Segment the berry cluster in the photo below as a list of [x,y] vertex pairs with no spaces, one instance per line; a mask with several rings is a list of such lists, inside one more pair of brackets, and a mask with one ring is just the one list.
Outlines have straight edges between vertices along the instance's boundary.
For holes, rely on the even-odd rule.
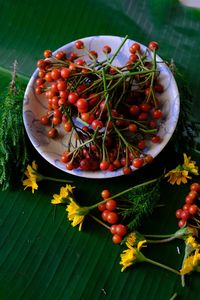
[[158,134],[159,124],[163,116],[157,95],[163,92],[163,87],[159,82],[159,75],[157,71],[155,54],[159,44],[152,41],[149,45],[149,51],[154,51],[154,59],[150,59],[146,52],[142,53],[140,44],[134,42],[129,49],[130,55],[126,64],[121,67],[112,65],[112,48],[105,44],[101,49],[105,56],[105,61],[98,61],[98,52],[86,49],[83,40],[75,41],[76,52],[67,53],[59,50],[54,56],[50,50],[44,50],[44,59],[40,59],[37,63],[38,71],[38,76],[35,82],[35,93],[39,95],[44,94],[47,102],[48,110],[40,119],[41,124],[50,126],[48,133],[48,138],[57,138],[61,126],[69,136],[69,145],[62,155],[61,161],[66,164],[67,171],[79,168],[84,171],[107,170],[112,171],[122,167],[124,174],[130,174],[133,168],[139,168],[153,159],[150,155],[146,155],[144,151],[150,141],[157,144],[162,140]]
[[124,225],[120,223],[118,223],[119,219],[119,216],[117,212],[116,213],[117,208],[117,204],[116,200],[110,198],[110,191],[108,190],[103,190],[101,194],[102,198],[105,200],[109,198],[106,202],[103,203],[98,205],[98,208],[101,213],[102,213],[101,216],[103,220],[104,221],[110,224],[111,224],[110,230],[113,235],[112,239],[115,244],[119,244],[122,240],[122,239],[127,233],[127,227]]
[[186,197],[185,199],[185,203],[182,208],[178,209],[176,212],[176,217],[181,220],[179,220],[178,224],[180,228],[186,225],[190,225],[194,226],[197,222],[198,224],[198,219],[200,210],[198,204],[199,206],[199,200],[200,200],[199,196],[200,188],[200,184],[195,182],[196,183],[192,183],[190,187],[190,191]]

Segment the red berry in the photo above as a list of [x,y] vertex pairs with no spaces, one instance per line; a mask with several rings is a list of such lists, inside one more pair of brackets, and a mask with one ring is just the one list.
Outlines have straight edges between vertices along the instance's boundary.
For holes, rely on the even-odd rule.
[[64,130],[67,132],[71,132],[72,128],[72,125],[70,121],[66,121],[68,122],[64,123]]
[[148,46],[149,49],[153,51],[154,50],[155,50],[159,48],[158,43],[154,41],[151,41]]
[[65,58],[66,54],[64,51],[59,51],[55,54],[55,58],[59,60],[61,60]]
[[132,123],[130,124],[129,124],[128,128],[130,132],[136,133],[138,129],[137,125]]
[[74,167],[72,163],[70,162],[69,161],[66,165],[66,169],[70,171],[74,169]]
[[117,226],[116,224],[116,234],[120,235],[121,236],[125,236],[127,233],[127,227],[126,226],[122,224],[118,224]]
[[107,201],[106,204],[106,209],[110,211],[111,211],[115,210],[117,206],[117,202],[115,200],[111,199]]
[[115,212],[110,212],[110,210],[107,216],[107,222],[111,224],[116,224],[118,221],[118,214]]
[[133,64],[138,58],[138,56],[134,53],[133,53],[129,56],[129,59],[128,63]]
[[192,190],[192,192],[191,190],[187,196],[191,198],[191,200],[195,200],[198,196],[198,193],[196,191]]
[[72,104],[76,104],[76,103],[79,98],[78,94],[76,92],[73,92],[69,93],[68,97],[68,101]]
[[75,42],[75,47],[78,49],[83,49],[84,48],[84,44],[83,41],[79,40]]
[[176,212],[176,218],[180,219],[181,217],[181,215],[183,211],[182,209],[178,209]]
[[85,64],[85,60],[81,59],[77,59],[76,62],[77,65],[82,66]]
[[145,140],[141,140],[140,142],[139,140],[137,147],[139,148],[137,149],[143,150],[145,147]]
[[136,43],[133,43],[129,49],[130,53],[134,54],[136,51],[140,51],[140,44]]
[[37,67],[40,69],[44,69],[46,66],[46,61],[42,59],[41,59],[37,61]]
[[161,119],[163,115],[161,110],[159,109],[155,109],[152,114],[153,118],[156,119]]
[[109,167],[109,162],[108,162],[104,160],[104,162],[103,160],[100,164],[100,169],[103,170],[107,170]]
[[51,128],[48,132],[48,137],[50,138],[54,138],[58,135],[58,131],[54,128]]
[[189,211],[189,209],[191,206],[191,205],[186,203],[183,207],[184,212],[185,211]]
[[86,113],[88,110],[88,104],[87,100],[83,99],[85,98],[80,98],[76,103],[76,105],[78,109],[78,111],[82,113]]
[[94,50],[90,50],[89,53],[89,58],[92,59],[92,60],[97,58],[98,57],[98,53]]
[[190,205],[194,203],[195,199],[191,198],[188,194],[185,199],[185,203]]
[[132,105],[129,109],[130,114],[133,115],[138,115],[140,111],[140,109],[138,105]]
[[153,157],[149,154],[147,155],[146,155],[144,159],[145,163],[151,163],[153,161]]
[[59,91],[63,91],[67,89],[67,85],[65,81],[60,81],[57,83],[57,87]]
[[186,225],[186,221],[182,219],[178,222],[178,226],[181,228]]
[[49,123],[49,119],[47,115],[45,115],[41,117],[40,120],[41,124],[46,125],[50,124]]
[[110,211],[109,210],[105,210],[101,213],[103,214],[101,215],[103,220],[107,222],[108,214],[110,214]]
[[107,45],[106,45],[104,46],[103,47],[103,52],[109,54],[111,51],[111,47]]
[[181,218],[182,220],[186,220],[190,217],[190,213],[186,210],[183,210],[181,214]]
[[161,139],[159,135],[154,135],[156,136],[153,136],[151,140],[153,144],[154,143],[160,143]]
[[59,79],[61,75],[61,73],[59,69],[53,69],[51,72],[51,77],[55,80]]
[[61,77],[65,78],[65,79],[70,77],[70,74],[71,72],[69,68],[64,67],[64,68],[61,69]]
[[190,214],[193,215],[197,214],[198,210],[199,210],[197,205],[194,204],[190,206],[189,211]]
[[147,120],[148,116],[149,115],[145,112],[141,112],[138,117],[139,122],[140,121],[144,121]]
[[192,183],[190,186],[190,190],[192,191],[196,191],[196,192],[200,191],[200,184],[198,183]]
[[122,241],[122,237],[117,234],[114,234],[112,238],[113,243],[118,244]]
[[105,199],[109,198],[111,194],[109,190],[106,189],[102,191],[101,194],[102,198]]
[[116,234],[116,231],[117,225],[115,224],[111,226],[110,229],[110,230],[112,234]]
[[106,210],[106,203],[102,203],[98,205],[98,210],[102,212],[105,210]]
[[50,50],[45,50],[43,54],[45,58],[48,58],[52,56],[52,51]]
[[144,163],[144,159],[142,158],[138,158],[134,159],[132,163],[133,165],[133,167],[138,168],[142,167]]
[[151,106],[149,104],[145,103],[144,103],[140,105],[140,109],[145,112],[148,112],[150,110]]
[[98,127],[99,129],[103,127],[103,125],[102,121],[96,119],[94,120],[93,120],[91,125],[94,130],[96,130]]
[[124,166],[123,169],[123,174],[126,175],[130,175],[132,173],[132,169],[131,168],[127,166],[128,167]]

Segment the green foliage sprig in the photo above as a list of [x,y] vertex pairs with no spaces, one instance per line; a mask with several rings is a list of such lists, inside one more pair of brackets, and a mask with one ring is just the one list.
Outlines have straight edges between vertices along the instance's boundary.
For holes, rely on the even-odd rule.
[[14,182],[21,180],[20,174],[22,175],[26,166],[28,159],[28,155],[27,146],[25,140],[25,133],[23,124],[22,113],[22,107],[24,91],[25,88],[21,85],[17,78],[16,71],[17,66],[17,62],[15,60],[13,67],[12,79],[7,90],[0,96],[0,183],[2,190],[6,190],[9,187],[14,185]]
[[133,230],[137,228],[141,223],[144,217],[151,215],[154,209],[160,198],[160,184],[161,178],[158,178],[158,179],[150,181],[145,184],[143,184],[136,186],[125,195],[126,199],[122,200],[125,205],[121,210],[120,214],[127,220],[129,220],[127,226],[129,230]]

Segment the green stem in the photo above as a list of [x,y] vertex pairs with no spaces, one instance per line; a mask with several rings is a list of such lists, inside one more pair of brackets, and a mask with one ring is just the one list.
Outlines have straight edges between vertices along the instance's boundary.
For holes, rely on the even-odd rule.
[[170,237],[165,239],[153,240],[147,239],[146,241],[149,243],[164,243],[169,242],[177,238],[176,236],[172,236]]
[[146,186],[147,185],[155,182],[160,178],[156,178],[151,180],[150,180],[144,183],[136,185],[136,186],[129,188],[125,190],[110,197],[93,205],[89,207],[89,209],[93,209],[97,207],[100,204],[106,203],[108,200],[116,198],[121,196],[135,189]]
[[112,75],[106,74],[106,79],[113,79],[121,77],[126,78],[124,77],[129,77],[135,75],[143,75],[153,73],[154,73],[158,70],[150,69],[152,70],[141,71],[129,72],[121,74]]
[[110,65],[111,64],[121,49],[125,43],[128,38],[128,35],[126,35],[123,41],[120,45],[116,52],[114,54],[109,61]]
[[73,181],[69,180],[55,178],[51,177],[45,176],[42,175],[40,180],[46,180],[60,182],[73,183]]
[[174,236],[174,234],[160,235],[156,235],[146,234],[142,234],[146,237],[144,238],[148,237],[146,238],[150,237],[148,238],[169,238],[173,236]]
[[165,269],[174,273],[178,275],[180,275],[179,271],[176,270],[172,268],[160,263],[150,259],[146,257],[145,256],[145,260],[144,261],[157,266]]

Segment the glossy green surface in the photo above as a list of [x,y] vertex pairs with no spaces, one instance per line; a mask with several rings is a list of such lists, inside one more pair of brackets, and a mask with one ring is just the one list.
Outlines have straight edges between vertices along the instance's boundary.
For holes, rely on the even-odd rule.
[[[60,185],[42,182],[37,192],[33,196],[29,190],[23,191],[22,186],[16,191],[0,192],[0,300],[26,299],[64,300],[95,299],[168,300],[176,291],[181,299],[197,299],[200,291],[198,273],[190,276],[184,289],[180,287],[180,278],[168,272],[146,264],[137,265],[123,273],[120,272],[119,255],[122,249],[111,242],[111,235],[91,220],[86,221],[83,232],[80,233],[67,222],[64,209],[59,207],[55,209],[50,203],[52,194],[58,193]],[[3,90],[9,79],[9,74],[13,61],[17,58],[19,72],[28,78],[35,69],[36,61],[41,57],[44,50],[49,48],[53,50],[71,41],[82,37],[103,34],[124,36],[128,34],[130,38],[145,44],[152,40],[156,40],[160,43],[159,55],[169,61],[172,57],[187,77],[188,83],[194,95],[194,117],[198,118],[200,110],[198,87],[200,83],[199,69],[200,49],[200,11],[182,7],[176,0],[154,0],[148,1],[130,0],[116,1],[90,0],[56,1],[0,0],[0,17],[0,86]],[[77,197],[80,202],[85,204],[97,202],[101,189],[109,188],[114,192],[122,190],[144,180],[159,175],[164,161],[169,166],[177,165],[170,147],[163,151],[151,166],[135,173],[131,176],[105,180],[92,180],[73,177],[56,170],[41,158],[30,145],[32,159],[36,159],[43,174],[73,179],[77,189]],[[155,209],[153,216],[145,220],[140,231],[151,233],[170,233],[177,230],[177,221],[174,216],[174,212],[183,202],[183,197],[187,192],[188,186],[176,188],[162,183],[161,203],[165,205]],[[176,242],[163,246],[151,246],[145,252],[148,256],[178,269],[181,265],[182,251],[181,242]],[[179,246],[181,254],[176,253]]]

